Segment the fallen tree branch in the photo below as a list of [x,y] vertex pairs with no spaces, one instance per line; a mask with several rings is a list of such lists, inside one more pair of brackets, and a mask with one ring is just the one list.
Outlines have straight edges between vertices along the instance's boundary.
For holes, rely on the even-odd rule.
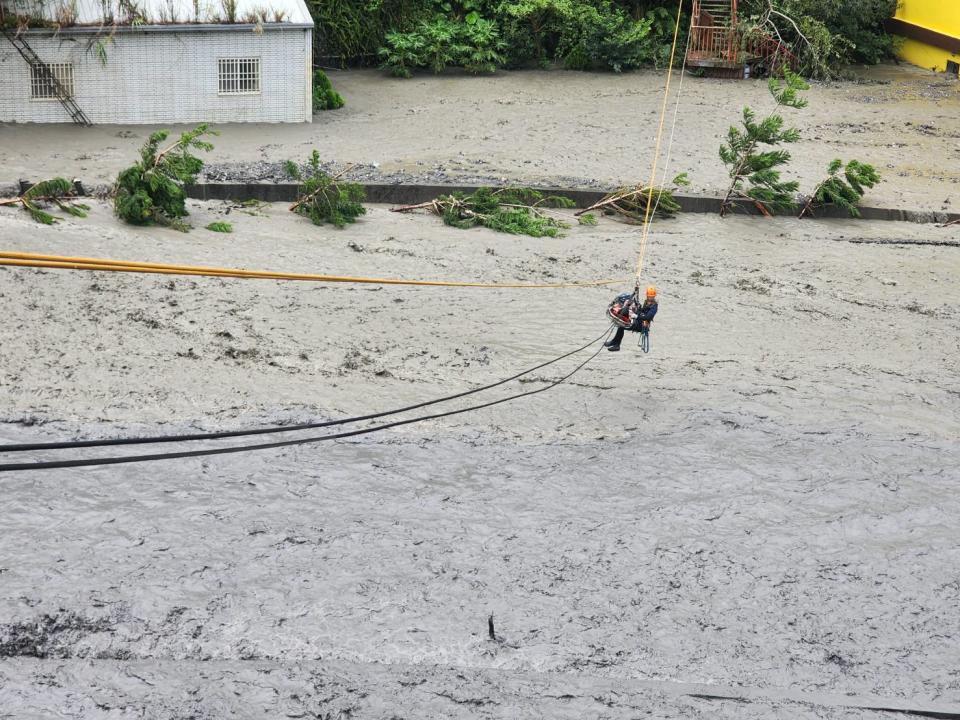
[[594,211],[607,211],[624,216],[628,221],[641,222],[656,216],[667,218],[671,217],[681,210],[673,194],[677,187],[690,184],[684,172],[673,179],[672,189],[661,186],[653,187],[638,185],[631,188],[621,188],[607,195],[589,207],[574,214],[581,217]]
[[411,212],[419,210],[426,210],[442,218],[447,225],[464,229],[480,226],[502,232],[540,237],[544,236],[555,237],[569,225],[547,213],[546,207],[569,208],[574,206],[573,200],[562,196],[545,196],[541,192],[527,188],[508,188],[499,189],[481,188],[472,193],[455,192],[427,202],[390,208],[392,212]]
[[86,217],[90,207],[75,200],[74,188],[73,183],[62,177],[55,177],[35,184],[15,198],[0,199],[0,205],[6,206],[19,204],[25,210],[38,222],[49,225],[53,224],[60,219],[40,207],[40,203],[52,203],[68,214],[77,217]]

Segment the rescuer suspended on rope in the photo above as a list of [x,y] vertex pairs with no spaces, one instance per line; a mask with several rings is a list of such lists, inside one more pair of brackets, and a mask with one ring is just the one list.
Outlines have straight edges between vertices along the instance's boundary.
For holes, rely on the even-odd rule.
[[658,310],[657,292],[655,287],[651,286],[647,288],[644,302],[641,304],[639,298],[639,287],[632,293],[623,293],[616,298],[609,307],[608,313],[618,326],[614,337],[603,345],[610,351],[615,352],[620,350],[620,345],[626,330],[633,332],[642,332],[648,330]]

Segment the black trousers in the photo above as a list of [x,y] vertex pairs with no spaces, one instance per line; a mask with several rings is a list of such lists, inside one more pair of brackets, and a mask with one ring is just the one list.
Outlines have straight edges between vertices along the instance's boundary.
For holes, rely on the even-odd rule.
[[611,344],[615,346],[619,346],[624,336],[625,330],[623,327],[618,327],[614,336],[611,342]]

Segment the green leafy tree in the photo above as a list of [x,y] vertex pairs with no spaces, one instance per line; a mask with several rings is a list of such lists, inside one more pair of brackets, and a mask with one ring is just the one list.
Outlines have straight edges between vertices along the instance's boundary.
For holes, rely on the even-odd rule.
[[210,151],[214,146],[203,137],[219,134],[209,129],[208,124],[202,124],[193,130],[183,133],[177,141],[161,150],[160,145],[169,137],[169,131],[163,130],[152,133],[142,148],[140,160],[119,173],[114,190],[114,209],[117,216],[126,222],[137,225],[161,224],[187,232],[189,226],[180,219],[187,216],[185,186],[194,183],[203,166],[203,161],[192,153],[197,150]]
[[342,228],[356,221],[358,217],[366,213],[366,209],[362,204],[365,199],[365,191],[360,184],[338,181],[339,176],[332,177],[320,168],[319,153],[314,149],[303,171],[290,161],[285,162],[285,169],[292,177],[300,182],[297,201],[291,206],[290,210],[310,219],[315,225],[332,224],[338,228]]
[[313,112],[337,109],[343,107],[345,103],[342,97],[333,87],[331,82],[326,74],[321,70],[314,71],[313,86]]
[[771,78],[768,86],[775,103],[775,111],[758,122],[755,112],[749,106],[743,109],[742,127],[730,126],[726,142],[720,146],[719,154],[723,162],[728,166],[731,182],[721,206],[721,216],[725,216],[734,206],[739,199],[749,200],[766,215],[792,207],[800,183],[781,180],[780,169],[790,161],[790,153],[778,146],[798,141],[800,136],[798,129],[785,127],[784,118],[776,112],[780,107],[805,108],[808,102],[799,94],[810,87],[799,76],[788,71],[783,79]]
[[858,205],[866,190],[873,187],[881,181],[880,173],[871,165],[855,160],[849,161],[845,166],[840,159],[835,159],[829,164],[827,177],[819,183],[807,200],[799,216],[813,215],[816,210],[831,205],[845,210],[853,217],[860,217]]
[[394,208],[394,212],[409,212],[417,210],[426,210],[441,217],[446,225],[463,229],[480,226],[501,232],[539,237],[557,237],[569,225],[548,212],[547,208],[572,208],[576,204],[567,197],[549,195],[527,188],[509,188],[493,189],[483,187],[470,194],[456,192],[425,203]]

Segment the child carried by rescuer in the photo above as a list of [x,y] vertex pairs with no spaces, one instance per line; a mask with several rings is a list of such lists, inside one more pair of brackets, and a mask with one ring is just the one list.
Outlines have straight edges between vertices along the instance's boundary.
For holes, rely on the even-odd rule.
[[655,287],[649,286],[646,291],[644,302],[640,304],[638,290],[631,294],[625,293],[617,297],[610,309],[611,313],[616,315],[623,323],[629,321],[629,326],[625,326],[618,323],[618,328],[613,338],[604,345],[611,352],[618,352],[626,329],[632,332],[640,332],[648,329],[658,310],[657,292]]

